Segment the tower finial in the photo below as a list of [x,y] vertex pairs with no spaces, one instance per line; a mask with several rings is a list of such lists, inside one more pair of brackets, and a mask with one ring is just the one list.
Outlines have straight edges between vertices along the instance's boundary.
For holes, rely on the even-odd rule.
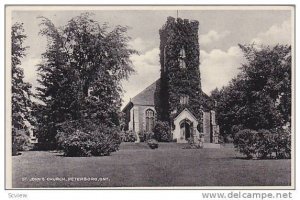
[[177,17],[178,19],[178,15],[179,11],[177,9]]

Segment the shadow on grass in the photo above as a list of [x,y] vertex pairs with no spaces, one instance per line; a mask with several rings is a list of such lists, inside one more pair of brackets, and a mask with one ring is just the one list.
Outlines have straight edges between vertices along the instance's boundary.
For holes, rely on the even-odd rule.
[[246,160],[290,160],[290,158],[251,158],[239,156],[238,156],[233,159]]
[[244,160],[254,160],[252,159],[247,157],[237,156],[236,157],[232,157],[233,159]]
[[90,155],[92,156],[79,156],[75,155],[77,156],[65,155],[63,152],[60,151],[56,152],[50,152],[56,154],[55,156],[59,157],[74,158],[94,158],[99,157],[97,158],[102,157],[107,157],[112,156],[112,154],[108,155],[96,156]]

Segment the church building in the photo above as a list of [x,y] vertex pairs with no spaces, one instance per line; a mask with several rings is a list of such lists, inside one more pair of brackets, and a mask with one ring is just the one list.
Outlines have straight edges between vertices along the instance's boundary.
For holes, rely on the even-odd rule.
[[123,110],[125,114],[125,130],[131,130],[137,133],[141,131],[152,131],[157,121],[164,121],[169,123],[172,133],[172,137],[179,143],[185,143],[192,137],[195,141],[203,138],[205,143],[208,147],[218,143],[219,127],[216,123],[215,111],[214,111],[216,103],[207,95],[201,90],[200,67],[200,63],[199,59],[200,55],[200,49],[198,39],[199,22],[195,20],[168,17],[166,24],[159,30],[160,38],[160,57],[161,73],[160,78],[130,100]]

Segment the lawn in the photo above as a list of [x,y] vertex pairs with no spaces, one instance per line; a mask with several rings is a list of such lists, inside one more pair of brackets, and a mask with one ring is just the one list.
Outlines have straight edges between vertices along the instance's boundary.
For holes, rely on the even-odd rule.
[[210,149],[182,149],[183,144],[160,144],[159,148],[154,150],[149,148],[143,143],[138,144],[130,143],[122,144],[119,151],[114,153],[110,156],[102,157],[65,157],[60,153],[55,152],[29,151],[13,157],[13,188],[67,187],[138,187],[171,186],[287,186],[291,185],[291,160],[250,160],[242,159],[240,155],[232,148]]

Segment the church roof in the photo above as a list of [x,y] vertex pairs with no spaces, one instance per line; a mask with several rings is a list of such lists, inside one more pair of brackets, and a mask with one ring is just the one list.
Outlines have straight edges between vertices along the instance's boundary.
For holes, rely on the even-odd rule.
[[186,108],[180,112],[174,119],[174,121],[178,119],[179,117],[185,113],[188,113],[190,117],[194,119],[196,122],[197,120],[197,118],[195,116],[189,109]]
[[154,106],[154,94],[156,90],[158,83],[160,79],[159,79],[146,88],[141,92],[132,98],[131,101],[134,105],[143,105]]
[[[147,87],[142,91],[132,98],[131,99],[123,109],[123,111],[127,109],[127,108],[131,108],[134,105],[154,106],[155,106],[155,93],[158,88],[156,87],[159,87],[160,79],[159,79],[157,80]],[[210,100],[210,97],[202,91],[201,91],[204,98],[208,101]]]

